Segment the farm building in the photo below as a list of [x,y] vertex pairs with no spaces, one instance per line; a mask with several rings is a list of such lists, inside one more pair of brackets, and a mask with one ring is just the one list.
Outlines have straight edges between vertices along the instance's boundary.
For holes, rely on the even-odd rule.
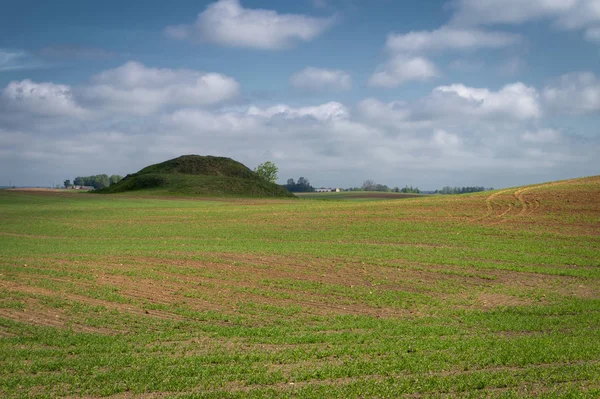
[[94,190],[94,187],[92,186],[85,186],[74,185],[70,186],[71,189],[80,190]]
[[338,192],[342,191],[338,188],[319,188],[315,189],[315,192]]

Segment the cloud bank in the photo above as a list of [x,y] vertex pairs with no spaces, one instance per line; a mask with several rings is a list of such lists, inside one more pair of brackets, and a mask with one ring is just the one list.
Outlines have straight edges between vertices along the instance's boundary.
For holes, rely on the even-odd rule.
[[[180,69],[157,69],[134,61],[93,76],[86,82],[74,87],[52,82],[12,81],[0,93],[0,160],[1,178],[23,184],[36,184],[37,179],[58,180],[91,173],[131,173],[148,164],[189,153],[229,156],[252,167],[268,159],[278,164],[282,180],[303,175],[318,185],[352,186],[370,178],[389,185],[418,184],[423,188],[434,188],[446,184],[517,184],[528,176],[555,178],[566,170],[584,170],[598,164],[597,156],[600,146],[597,140],[576,135],[547,123],[546,114],[599,113],[597,76],[590,73],[566,75],[539,89],[520,82],[510,83],[496,90],[459,84],[441,85],[413,101],[384,101],[371,97],[350,105],[334,101],[307,105],[231,103],[242,95],[240,85],[232,78],[222,74]],[[566,101],[574,96],[581,101]]]
[[299,42],[306,42],[311,41],[333,25],[335,18],[317,18],[299,14],[280,14],[272,10],[243,8],[239,0],[220,0],[215,3],[210,4],[197,18],[194,24],[170,26],[165,29],[166,36],[176,39],[187,39],[199,42],[204,42],[233,47],[242,47],[266,50],[277,50],[290,47]]

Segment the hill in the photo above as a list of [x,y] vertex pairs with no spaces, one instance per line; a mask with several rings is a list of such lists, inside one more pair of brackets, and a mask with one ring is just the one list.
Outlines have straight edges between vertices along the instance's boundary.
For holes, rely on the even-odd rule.
[[145,167],[135,174],[127,175],[122,181],[109,187],[94,192],[104,194],[130,192],[140,192],[162,195],[227,196],[250,197],[294,197],[294,195],[278,185],[265,181],[244,165],[234,160],[225,157],[186,155],[170,160]]

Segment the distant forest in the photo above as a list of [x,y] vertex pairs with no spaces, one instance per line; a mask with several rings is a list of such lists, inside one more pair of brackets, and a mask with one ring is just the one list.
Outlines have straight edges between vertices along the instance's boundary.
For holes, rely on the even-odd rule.
[[486,188],[482,186],[464,187],[451,187],[447,186],[445,187],[444,187],[440,190],[436,190],[435,193],[440,194],[460,194],[480,192],[491,190],[493,190],[493,188]]
[[123,179],[123,177],[119,175],[111,175],[110,177],[106,174],[98,174],[100,175],[84,176],[79,176],[74,179],[73,183],[70,182],[70,180],[65,180],[64,185],[66,189],[72,186],[90,186],[95,188],[93,189],[100,189],[111,185],[117,183]]
[[417,187],[410,186],[406,186],[402,188],[396,186],[396,187],[391,188],[386,185],[376,183],[372,180],[367,180],[363,182],[362,187],[353,187],[345,189],[345,191],[370,191],[385,192],[408,193],[413,193],[418,194],[422,191]]

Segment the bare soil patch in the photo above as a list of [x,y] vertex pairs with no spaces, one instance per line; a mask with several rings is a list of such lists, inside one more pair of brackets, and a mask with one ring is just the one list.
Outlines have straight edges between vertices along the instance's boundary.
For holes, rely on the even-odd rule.
[[[473,268],[439,265],[410,264],[403,262],[379,265],[344,259],[228,253],[203,253],[204,259],[193,259],[199,254],[177,253],[171,258],[125,257],[108,257],[100,261],[85,262],[56,259],[57,267],[68,268],[70,264],[89,267],[94,273],[92,282],[65,278],[54,278],[29,274],[21,280],[0,282],[0,287],[10,291],[55,297],[141,316],[167,320],[177,320],[189,317],[176,311],[180,307],[198,312],[211,311],[234,315],[241,312],[250,317],[265,318],[274,317],[279,312],[299,312],[303,314],[328,315],[354,314],[388,318],[427,314],[429,306],[427,296],[433,301],[442,300],[447,306],[459,308],[486,309],[508,306],[526,306],[538,300],[540,290],[565,296],[600,298],[600,288],[583,279],[561,276],[488,269],[484,271]],[[60,327],[64,326],[63,317],[49,309],[36,309],[28,303],[27,312],[4,308],[0,314],[11,319]],[[93,288],[109,287],[128,303],[93,297]],[[378,295],[396,296],[409,299],[414,295],[415,303],[399,306],[376,301]],[[40,287],[36,281],[55,281],[59,291]],[[250,313],[255,305],[269,307],[256,309],[257,314]],[[28,264],[35,267],[35,260],[28,260]]]

